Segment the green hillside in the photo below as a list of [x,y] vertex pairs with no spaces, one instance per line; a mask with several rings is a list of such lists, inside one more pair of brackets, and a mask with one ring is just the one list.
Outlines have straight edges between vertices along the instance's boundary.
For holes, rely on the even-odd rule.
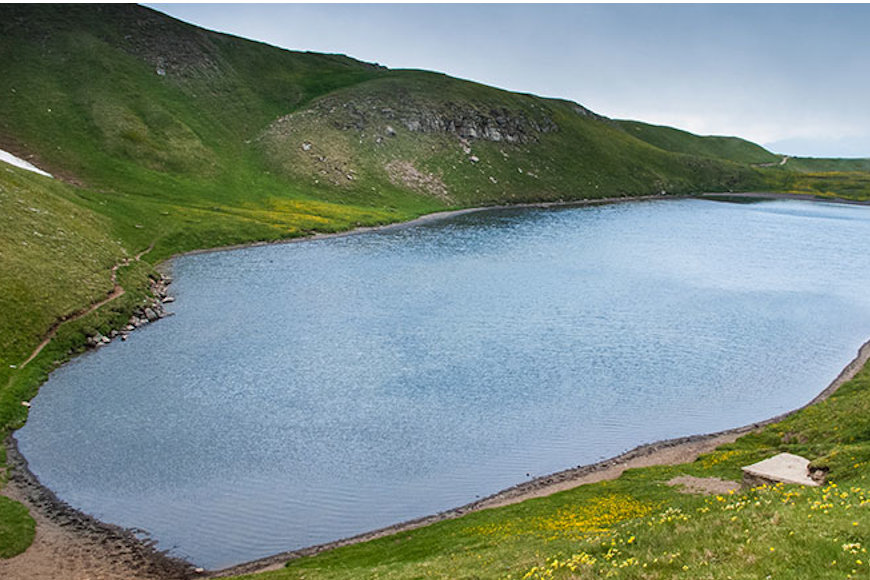
[[788,157],[785,162],[765,170],[767,179],[772,189],[799,194],[807,194],[825,198],[845,198],[863,201],[870,200],[870,159],[835,159]]
[[330,93],[301,110],[277,120],[264,130],[257,142],[271,168],[288,179],[307,184],[331,199],[367,200],[374,192],[398,187],[449,205],[468,205],[672,193],[690,193],[703,190],[720,191],[758,186],[762,181],[758,173],[748,167],[726,161],[666,152],[629,136],[616,125],[574,103],[506,92],[424,71],[393,71],[391,75]]
[[[88,339],[123,327],[132,313],[148,304],[154,265],[178,253],[196,249],[287,238],[405,220],[439,210],[493,204],[770,189],[867,198],[870,194],[870,168],[865,160],[791,160],[784,166],[758,167],[781,159],[754,144],[732,137],[701,137],[679,130],[602,117],[573,102],[513,93],[427,71],[391,70],[338,55],[294,52],[193,27],[137,5],[22,5],[0,4],[0,147],[30,161],[56,176],[56,180],[0,164],[0,432],[4,436],[25,422],[28,402],[53,367],[86,348]],[[17,542],[17,549],[0,546],[0,554],[10,555],[28,542]],[[30,361],[38,346],[50,337],[46,347]],[[25,529],[27,518],[9,515]],[[3,513],[22,514],[14,505]]]
[[631,135],[654,146],[666,151],[702,156],[717,159],[725,159],[743,164],[775,163],[780,161],[781,156],[776,155],[753,143],[737,137],[713,136],[702,137],[691,133],[670,127],[653,125],[637,121],[619,120],[618,125]]

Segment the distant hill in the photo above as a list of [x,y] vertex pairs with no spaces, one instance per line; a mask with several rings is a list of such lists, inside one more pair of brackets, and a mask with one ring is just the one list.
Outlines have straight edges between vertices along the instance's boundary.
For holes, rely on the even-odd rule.
[[684,131],[670,127],[653,125],[637,121],[621,120],[617,122],[626,132],[639,139],[666,151],[695,155],[719,159],[725,159],[744,164],[758,164],[779,162],[781,157],[770,152],[756,144],[737,137],[711,136],[703,137]]

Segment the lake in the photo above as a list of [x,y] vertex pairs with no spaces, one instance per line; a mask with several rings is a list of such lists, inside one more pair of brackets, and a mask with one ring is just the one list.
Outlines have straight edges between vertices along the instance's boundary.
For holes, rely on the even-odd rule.
[[34,401],[28,422],[16,435],[33,472],[64,501],[107,522],[147,530],[159,547],[207,568],[218,568],[288,550],[333,540],[461,505],[525,480],[612,456],[644,442],[726,429],[761,420],[806,404],[832,380],[870,334],[870,207],[794,201],[728,203],[705,200],[665,200],[586,207],[482,211],[408,227],[312,241],[185,256],[174,261],[171,316],[55,370]]

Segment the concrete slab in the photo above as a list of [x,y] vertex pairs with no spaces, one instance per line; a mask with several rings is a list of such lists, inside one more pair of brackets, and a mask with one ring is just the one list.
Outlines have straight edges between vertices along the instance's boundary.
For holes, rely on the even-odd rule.
[[797,455],[786,453],[782,453],[775,456],[742,468],[744,484],[750,486],[755,486],[780,482],[784,483],[811,486],[821,485],[810,477],[809,468],[809,460]]

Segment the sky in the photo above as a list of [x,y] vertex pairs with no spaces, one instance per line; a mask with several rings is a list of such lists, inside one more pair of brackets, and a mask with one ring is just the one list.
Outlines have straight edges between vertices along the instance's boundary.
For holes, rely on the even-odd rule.
[[514,91],[573,100],[607,117],[635,119],[679,128],[700,134],[737,135],[782,154],[827,157],[870,157],[870,4],[579,4],[145,4],[155,9],[199,26],[291,49],[343,54],[394,68],[416,68],[436,71]]

